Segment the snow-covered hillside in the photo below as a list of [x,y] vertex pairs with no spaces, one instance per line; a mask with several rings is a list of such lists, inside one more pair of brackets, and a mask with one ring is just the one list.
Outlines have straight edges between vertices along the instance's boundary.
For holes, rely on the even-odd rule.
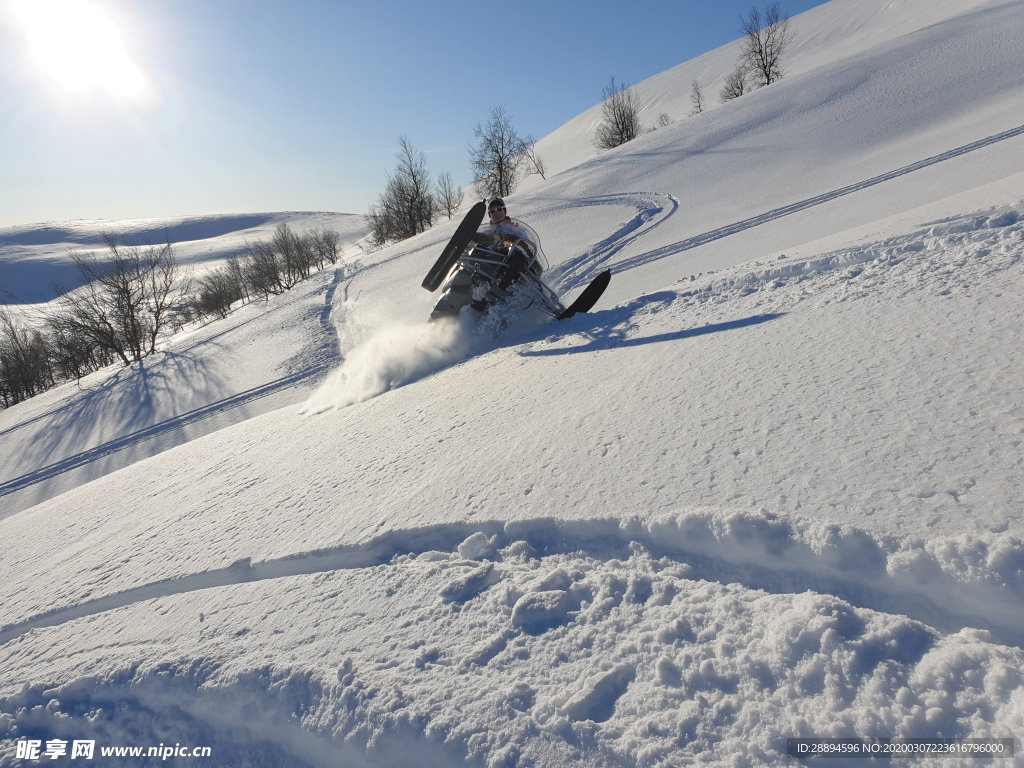
[[350,214],[289,212],[240,215],[212,215],[158,219],[92,220],[37,224],[0,228],[0,301],[5,304],[36,304],[53,299],[55,283],[69,290],[79,285],[79,277],[68,251],[104,251],[103,233],[113,233],[121,243],[144,246],[171,243],[180,262],[199,271],[218,265],[225,258],[236,253],[247,243],[270,238],[278,225],[284,223],[300,232],[317,227],[327,227],[338,231],[343,243],[357,240],[366,233],[363,216]]
[[[584,158],[581,117],[540,144],[566,160],[547,181],[532,180],[508,204],[543,236],[553,284],[570,297],[602,268],[612,267],[612,286],[593,312],[559,323],[425,325],[432,299],[418,284],[454,227],[447,225],[319,276],[267,306],[251,305],[170,348],[158,365],[210,367],[214,375],[169,374],[159,423],[189,409],[198,381],[222,379],[232,393],[336,358],[342,361],[303,404],[281,405],[163,451],[118,447],[139,430],[126,415],[153,377],[143,366],[105,375],[1,412],[4,517],[0,561],[0,765],[15,765],[18,739],[95,739],[100,746],[211,745],[213,765],[779,765],[791,736],[1017,738],[1024,732],[1024,346],[1024,17],[1017,2],[833,2],[796,18],[799,42],[786,80],[599,156]],[[682,103],[699,64],[692,62],[652,79]],[[117,472],[77,476],[108,448],[128,457]],[[86,463],[65,472],[60,463],[77,451]]]

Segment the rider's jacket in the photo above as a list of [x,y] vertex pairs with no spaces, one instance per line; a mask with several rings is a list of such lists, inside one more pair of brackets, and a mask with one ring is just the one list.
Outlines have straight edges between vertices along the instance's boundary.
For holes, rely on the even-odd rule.
[[546,269],[547,263],[538,257],[539,252],[537,236],[528,225],[510,218],[507,218],[496,224],[489,224],[481,228],[474,238],[474,242],[496,244],[502,241],[507,245],[511,245],[513,241],[521,241],[519,250],[523,251],[531,261],[530,268],[535,274],[539,275]]
[[493,236],[498,239],[503,239],[507,238],[516,239],[524,239],[532,244],[532,236],[530,232],[517,221],[510,218],[507,218],[497,224],[489,225],[481,229],[482,233]]

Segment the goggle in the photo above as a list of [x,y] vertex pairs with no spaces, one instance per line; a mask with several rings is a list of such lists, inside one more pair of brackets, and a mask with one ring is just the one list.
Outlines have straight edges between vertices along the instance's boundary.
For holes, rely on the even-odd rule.
[[504,206],[500,206],[498,207],[494,207],[489,209],[489,213],[493,214],[494,213],[500,211],[504,212],[506,210]]

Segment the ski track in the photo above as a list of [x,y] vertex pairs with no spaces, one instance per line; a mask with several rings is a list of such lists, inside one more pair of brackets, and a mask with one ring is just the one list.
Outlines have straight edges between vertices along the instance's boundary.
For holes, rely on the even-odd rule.
[[[737,512],[726,517],[696,514],[654,523],[610,518],[582,521],[564,521],[548,518],[511,522],[469,522],[390,531],[361,544],[332,547],[254,563],[247,557],[224,568],[156,582],[38,615],[0,629],[0,646],[29,632],[153,599],[242,583],[385,565],[402,556],[415,556],[430,552],[454,552],[475,533],[490,540],[489,551],[523,541],[543,556],[568,553],[606,560],[626,558],[638,545],[657,558],[665,558],[691,567],[692,578],[725,584],[737,583],[773,594],[813,592],[835,596],[857,607],[910,617],[950,634],[965,628],[984,629],[1003,644],[1024,648],[1024,616],[1017,610],[1024,591],[1024,576],[1013,571],[1015,561],[1024,557],[1024,543],[1015,540],[1001,550],[978,542],[958,553],[957,566],[919,549],[889,551],[867,532],[832,525],[806,532],[764,510],[757,514]],[[980,578],[955,572],[966,563],[988,560],[1007,564]]]

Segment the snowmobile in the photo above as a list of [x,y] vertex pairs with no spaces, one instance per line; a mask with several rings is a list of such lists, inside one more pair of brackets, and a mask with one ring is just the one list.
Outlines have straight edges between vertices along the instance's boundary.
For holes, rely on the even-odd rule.
[[534,306],[554,319],[564,319],[592,308],[610,282],[610,271],[602,272],[567,309],[563,306],[558,296],[540,277],[549,267],[540,244],[540,238],[532,228],[521,222],[515,222],[515,234],[478,231],[486,210],[485,204],[481,202],[474,205],[421,285],[428,291],[442,290],[430,316],[430,320],[457,317],[467,305],[484,314],[491,307],[507,300],[513,291],[521,292],[528,300],[527,306]]

